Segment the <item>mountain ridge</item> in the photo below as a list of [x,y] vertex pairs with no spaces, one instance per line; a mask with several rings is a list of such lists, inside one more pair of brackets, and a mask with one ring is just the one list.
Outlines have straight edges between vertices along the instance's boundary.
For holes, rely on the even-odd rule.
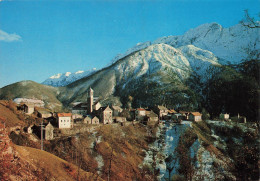
[[[162,37],[157,39],[153,41],[149,41],[140,43],[133,47],[128,49],[125,53],[119,54],[113,58],[109,66],[117,62],[118,60],[123,59],[133,53],[140,51],[156,44],[166,44],[171,46],[175,48],[179,48],[185,46],[192,45],[203,50],[211,52],[218,59],[219,63],[226,65],[227,64],[240,63],[242,60],[247,59],[259,58],[260,54],[259,51],[260,47],[259,30],[257,29],[251,29],[238,24],[228,28],[223,28],[220,24],[216,23],[206,23],[194,28],[187,31],[182,35]],[[56,80],[50,78],[44,81],[43,84],[55,86],[65,86],[84,77],[89,76],[96,71],[90,72],[88,74],[79,77],[68,81],[63,77]],[[65,75],[65,73],[60,75]]]

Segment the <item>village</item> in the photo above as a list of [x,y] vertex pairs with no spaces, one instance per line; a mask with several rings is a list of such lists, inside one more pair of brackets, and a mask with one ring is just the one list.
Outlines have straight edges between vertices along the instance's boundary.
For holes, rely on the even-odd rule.
[[[202,114],[199,112],[192,112],[179,110],[178,112],[173,109],[169,109],[165,106],[161,105],[157,105],[151,108],[148,108],[124,109],[116,105],[106,106],[102,106],[97,97],[94,97],[94,93],[93,89],[89,88],[87,101],[74,103],[70,112],[53,112],[43,107],[45,102],[35,99],[17,98],[13,100],[17,105],[17,109],[28,115],[36,114],[38,118],[42,119],[41,123],[30,125],[24,129],[28,133],[37,135],[40,139],[50,140],[63,135],[70,135],[76,133],[85,128],[87,129],[89,125],[96,126],[100,126],[108,124],[118,124],[122,125],[135,124],[138,122],[143,124],[152,126],[163,123],[162,120],[164,120],[175,123],[180,123],[184,120],[197,122],[202,121]],[[219,120],[231,121],[229,114],[225,113],[226,114],[220,114]],[[246,122],[246,118],[238,115],[237,118],[242,122]]]

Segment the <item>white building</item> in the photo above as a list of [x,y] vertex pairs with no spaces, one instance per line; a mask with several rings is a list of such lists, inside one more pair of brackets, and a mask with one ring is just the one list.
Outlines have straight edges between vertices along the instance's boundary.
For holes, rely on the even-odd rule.
[[71,113],[59,113],[57,114],[58,118],[58,126],[60,129],[65,128],[72,128],[73,126],[73,124],[71,119],[72,115]]
[[13,101],[17,104],[19,105],[24,103],[27,104],[27,103],[32,104],[36,107],[44,107],[45,104],[44,103],[42,100],[35,99],[21,98],[15,98]]

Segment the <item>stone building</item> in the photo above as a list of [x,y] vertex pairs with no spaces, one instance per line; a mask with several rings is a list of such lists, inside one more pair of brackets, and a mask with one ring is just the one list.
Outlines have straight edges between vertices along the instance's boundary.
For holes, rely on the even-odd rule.
[[146,110],[143,108],[137,108],[135,111],[135,120],[138,121],[143,121],[146,115]]
[[38,117],[43,118],[47,118],[52,117],[52,113],[46,110],[38,110]]
[[54,128],[50,122],[45,126],[44,130],[45,140],[52,140],[54,137],[54,133],[53,135]]
[[168,109],[166,107],[158,105],[159,106],[155,106],[154,111],[159,117],[159,119],[164,119],[164,117],[167,117],[168,113]]
[[120,114],[123,110],[121,107],[117,106],[111,106],[111,108],[113,111],[113,116],[117,117],[121,115]]
[[93,116],[88,116],[84,118],[84,123],[87,124],[99,124],[99,118],[97,116],[91,117]]
[[34,104],[28,103],[26,103],[21,106],[23,111],[27,114],[32,114],[34,111]]
[[113,112],[110,108],[109,106],[105,107],[100,107],[100,108],[97,112],[97,114],[101,123],[106,124],[111,124],[113,121],[112,116],[112,112]]

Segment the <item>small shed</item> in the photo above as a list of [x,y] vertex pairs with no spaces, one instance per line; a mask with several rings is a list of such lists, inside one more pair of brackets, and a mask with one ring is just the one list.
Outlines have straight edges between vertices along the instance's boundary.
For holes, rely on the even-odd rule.
[[202,114],[198,112],[191,112],[188,117],[190,121],[194,121],[199,122],[197,121],[202,121]]

